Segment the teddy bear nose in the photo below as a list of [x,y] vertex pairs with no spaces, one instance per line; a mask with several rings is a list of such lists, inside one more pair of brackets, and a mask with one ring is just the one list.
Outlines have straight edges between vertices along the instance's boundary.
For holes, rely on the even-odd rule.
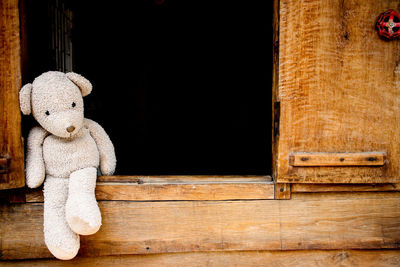
[[67,130],[66,128],[67,132],[69,132],[70,133],[74,131],[75,129],[75,127],[73,126],[69,126],[68,128],[67,126]]

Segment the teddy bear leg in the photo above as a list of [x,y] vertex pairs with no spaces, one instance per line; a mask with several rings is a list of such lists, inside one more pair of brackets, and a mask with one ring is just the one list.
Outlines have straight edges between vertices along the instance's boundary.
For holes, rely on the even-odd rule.
[[67,260],[74,258],[78,253],[80,246],[80,240],[79,236],[71,230],[66,220],[65,209],[68,193],[68,178],[58,178],[47,176],[44,185],[43,194],[44,192],[44,236],[46,245],[51,253],[58,259]]
[[96,233],[99,229],[101,225],[101,215],[95,196],[95,190],[97,175],[97,169],[93,167],[89,167],[72,172],[69,179],[69,193],[66,208],[66,216],[68,224],[75,233],[82,235],[88,235]]

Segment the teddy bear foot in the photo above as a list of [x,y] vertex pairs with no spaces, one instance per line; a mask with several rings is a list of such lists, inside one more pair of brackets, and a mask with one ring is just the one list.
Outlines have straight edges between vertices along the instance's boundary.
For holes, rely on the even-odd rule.
[[89,235],[93,234],[97,232],[101,226],[101,222],[100,224],[95,224],[85,221],[79,217],[75,216],[71,216],[71,218],[69,218],[68,224],[69,224],[71,228],[75,233],[79,233],[81,235]]
[[67,260],[74,258],[78,253],[80,246],[80,236],[73,232],[67,223],[65,215],[65,206],[67,199],[68,183],[68,179],[62,178],[56,178],[49,176],[46,179],[43,192],[44,192],[44,236],[46,245],[51,253],[58,259]]
[[101,215],[95,196],[95,190],[97,175],[97,170],[90,167],[73,172],[70,176],[69,181],[69,194],[66,206],[66,219],[71,229],[76,233],[82,235],[90,235],[96,233],[99,229],[101,225]]
[[69,247],[69,248],[57,246],[58,245],[51,245],[46,242],[47,247],[53,256],[61,260],[70,260],[74,258],[78,253],[80,247],[79,242],[79,237],[78,239],[77,246]]
[[[66,207],[69,211],[66,218],[69,226],[75,234],[84,235],[90,235],[96,233],[100,229],[101,225],[101,214],[96,201],[91,201],[80,196],[80,200],[86,204],[79,203],[75,201],[71,201],[67,202],[67,206]],[[85,206],[81,209],[80,206]]]

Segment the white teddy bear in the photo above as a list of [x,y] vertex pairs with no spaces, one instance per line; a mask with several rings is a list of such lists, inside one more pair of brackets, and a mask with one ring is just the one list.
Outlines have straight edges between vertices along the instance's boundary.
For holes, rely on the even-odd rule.
[[116,159],[113,144],[104,130],[99,124],[84,117],[84,110],[83,97],[89,94],[92,89],[91,83],[79,74],[52,71],[44,73],[35,79],[32,84],[26,84],[20,91],[20,107],[23,114],[28,115],[32,113],[34,117],[41,126],[32,128],[29,134],[27,146],[26,173],[26,182],[29,188],[35,188],[41,185],[46,177],[44,184],[44,229],[45,243],[52,254],[59,259],[73,259],[78,252],[80,245],[79,235],[88,235],[96,233],[101,225],[101,214],[95,196],[95,188],[97,176],[97,169],[99,165],[103,175],[112,175],[115,169]]

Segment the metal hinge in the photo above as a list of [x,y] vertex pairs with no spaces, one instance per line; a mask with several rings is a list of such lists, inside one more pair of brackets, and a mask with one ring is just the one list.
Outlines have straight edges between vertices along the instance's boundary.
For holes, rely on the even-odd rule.
[[9,160],[8,158],[0,157],[0,174],[3,174],[8,173]]

